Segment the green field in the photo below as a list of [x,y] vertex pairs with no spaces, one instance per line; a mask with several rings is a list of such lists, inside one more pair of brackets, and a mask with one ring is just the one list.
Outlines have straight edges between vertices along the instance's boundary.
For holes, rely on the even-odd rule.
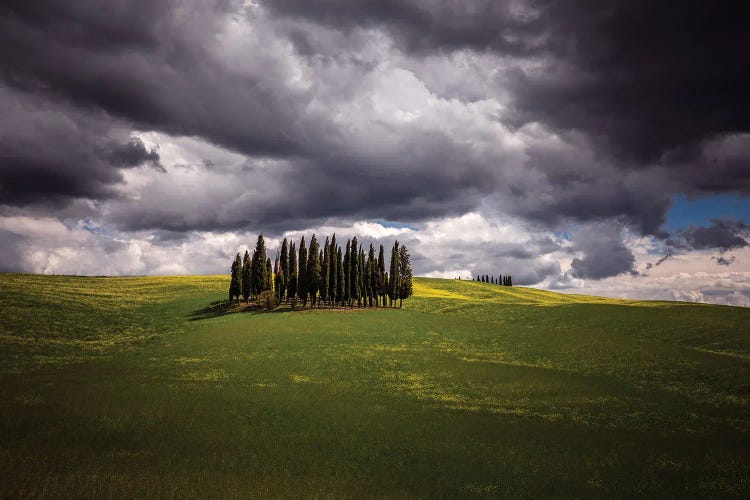
[[233,312],[217,302],[225,298],[229,277],[79,278],[0,274],[0,497],[167,497],[568,497],[750,498],[750,313],[749,309],[679,303],[623,301],[453,280],[415,279],[415,295],[399,310]]

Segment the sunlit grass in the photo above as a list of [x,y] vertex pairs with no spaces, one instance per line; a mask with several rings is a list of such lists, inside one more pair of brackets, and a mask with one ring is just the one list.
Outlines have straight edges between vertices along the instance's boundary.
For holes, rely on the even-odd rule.
[[415,296],[404,303],[404,310],[239,312],[227,307],[210,316],[201,312],[226,295],[227,277],[86,278],[0,275],[0,352],[2,359],[0,378],[0,497],[488,497],[681,497],[746,498],[750,493],[750,313],[747,309],[673,303],[641,303],[452,280],[416,279]]

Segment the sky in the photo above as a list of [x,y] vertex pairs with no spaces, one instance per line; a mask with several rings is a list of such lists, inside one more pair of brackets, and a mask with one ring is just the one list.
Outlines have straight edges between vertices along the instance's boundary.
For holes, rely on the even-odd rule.
[[356,234],[364,243],[389,244],[396,238],[410,249],[415,275],[466,279],[477,274],[512,274],[514,284],[619,297],[694,301],[750,306],[750,71],[745,52],[750,43],[750,4],[743,2],[534,1],[346,0],[174,1],[170,0],[8,1],[0,8],[0,270],[58,274],[113,275],[228,273],[232,258],[263,234],[272,254],[284,237],[336,234],[339,241]]

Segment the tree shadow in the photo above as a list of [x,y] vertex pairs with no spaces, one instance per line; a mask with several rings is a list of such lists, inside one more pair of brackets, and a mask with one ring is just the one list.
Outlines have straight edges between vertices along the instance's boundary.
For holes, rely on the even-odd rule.
[[273,313],[294,312],[306,310],[302,308],[293,308],[287,304],[283,304],[273,309],[265,309],[258,304],[252,302],[249,304],[242,302],[219,300],[213,302],[206,307],[193,311],[188,315],[189,321],[197,321],[233,314],[260,314]]
[[198,321],[233,314],[253,314],[286,313],[296,313],[318,311],[343,312],[352,312],[374,310],[374,308],[346,307],[319,307],[315,308],[303,307],[299,305],[292,307],[289,303],[284,303],[272,309],[266,309],[256,303],[247,304],[243,302],[238,303],[235,301],[224,301],[220,300],[212,302],[209,306],[193,311],[188,315],[189,321]]
[[193,311],[188,315],[189,321],[196,321],[218,317],[233,314],[248,312],[253,312],[253,310],[259,310],[259,307],[253,304],[248,305],[243,303],[238,304],[236,301],[223,301],[215,301],[206,307]]

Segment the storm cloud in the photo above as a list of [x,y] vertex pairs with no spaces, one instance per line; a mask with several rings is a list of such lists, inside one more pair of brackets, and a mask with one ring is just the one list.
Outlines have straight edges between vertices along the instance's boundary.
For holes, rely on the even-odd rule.
[[635,259],[631,250],[622,242],[622,229],[616,225],[598,223],[581,228],[574,233],[573,239],[575,251],[582,253],[582,257],[575,257],[571,264],[571,275],[576,278],[591,279],[600,279],[618,275],[622,273],[635,273],[634,265]]
[[[744,248],[748,243],[746,222],[717,222],[667,231],[665,224],[675,195],[750,194],[750,79],[742,48],[750,45],[750,7],[741,3],[688,3],[508,1],[447,2],[440,0],[353,2],[341,0],[290,0],[179,2],[169,0],[77,2],[50,0],[39,2],[3,2],[0,15],[0,216],[53,218],[76,228],[84,218],[124,240],[150,237],[149,248],[199,240],[197,233],[267,234],[275,238],[286,232],[366,221],[392,221],[422,230],[480,212],[495,228],[512,219],[531,237],[510,242],[489,239],[475,251],[464,244],[447,254],[414,252],[421,273],[471,272],[483,260],[492,269],[522,267],[513,282],[531,284],[560,279],[596,280],[635,275],[639,264],[626,236],[652,238],[659,249],[651,256]],[[15,237],[7,252],[18,261],[24,240]],[[721,267],[739,264],[722,255]]]

